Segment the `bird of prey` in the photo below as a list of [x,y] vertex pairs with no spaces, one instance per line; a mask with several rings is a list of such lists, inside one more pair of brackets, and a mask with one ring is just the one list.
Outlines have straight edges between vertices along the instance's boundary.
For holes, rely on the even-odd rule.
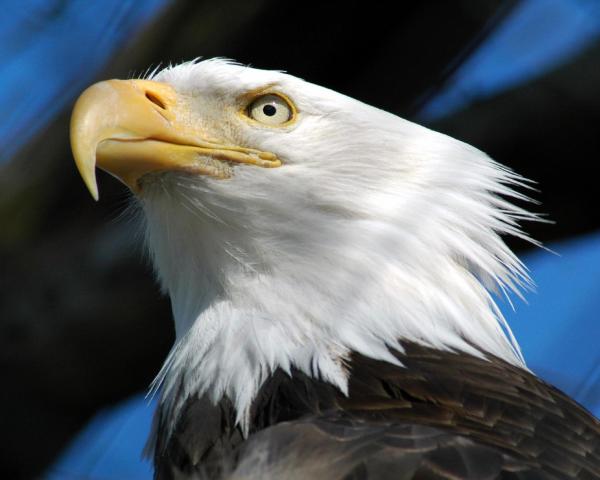
[[157,479],[225,478],[490,480],[495,479],[600,479],[600,423],[580,405],[528,371],[516,341],[495,303],[494,295],[521,291],[530,284],[527,270],[501,239],[505,234],[526,238],[518,222],[536,217],[513,203],[526,198],[517,189],[528,182],[473,147],[333,91],[281,72],[258,70],[218,58],[171,66],[140,80],[111,80],[92,85],[75,103],[71,126],[72,148],[79,172],[97,200],[96,166],[112,174],[132,189],[143,218],[146,244],[162,289],[171,297],[177,339],[153,386],[161,396],[147,452],[153,457]]

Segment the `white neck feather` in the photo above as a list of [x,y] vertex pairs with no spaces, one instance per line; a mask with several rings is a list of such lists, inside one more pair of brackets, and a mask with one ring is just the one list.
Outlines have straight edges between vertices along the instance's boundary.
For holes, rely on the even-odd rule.
[[[248,410],[261,384],[277,367],[289,372],[292,366],[331,383],[345,393],[348,379],[343,360],[351,350],[373,358],[396,362],[387,349],[402,348],[398,340],[408,340],[436,348],[460,351],[483,357],[487,352],[524,368],[519,349],[488,291],[493,290],[515,290],[529,281],[521,264],[498,236],[505,232],[521,236],[514,219],[532,216],[508,203],[498,195],[519,196],[505,186],[520,180],[471,147],[455,142],[464,163],[462,176],[452,179],[435,167],[430,170],[426,190],[417,183],[405,186],[406,205],[384,189],[371,193],[364,208],[377,208],[378,216],[363,215],[360,209],[331,205],[294,212],[292,219],[287,205],[279,206],[273,197],[245,198],[250,188],[261,188],[259,177],[242,172],[225,187],[170,173],[150,187],[142,201],[147,219],[147,243],[161,281],[172,300],[177,340],[156,382],[162,385],[162,402],[175,418],[187,396],[207,394],[216,402],[226,395],[234,403],[240,423],[245,426]],[[231,200],[232,189],[239,198]]]
[[[169,173],[147,182],[140,201],[146,218],[146,239],[160,282],[172,301],[177,340],[154,385],[162,387],[162,403],[174,421],[187,396],[207,394],[216,402],[226,395],[236,407],[239,422],[244,426],[250,406],[261,384],[277,367],[289,372],[292,367],[336,385],[344,393],[348,383],[343,361],[351,351],[396,363],[388,348],[403,349],[398,341],[407,340],[435,348],[460,351],[480,356],[491,354],[524,368],[520,351],[489,292],[509,290],[516,291],[530,283],[523,266],[500,238],[505,233],[525,238],[516,221],[535,217],[505,200],[524,197],[511,189],[524,181],[472,147],[336,93],[282,74],[272,74],[283,90],[293,93],[303,116],[295,128],[280,134],[266,129],[246,132],[245,143],[276,153],[285,165],[279,169],[238,168],[230,180],[216,180]],[[255,74],[263,82],[264,73],[216,62],[168,69],[163,78],[181,87],[210,77],[210,67],[219,73],[217,85],[234,85]]]

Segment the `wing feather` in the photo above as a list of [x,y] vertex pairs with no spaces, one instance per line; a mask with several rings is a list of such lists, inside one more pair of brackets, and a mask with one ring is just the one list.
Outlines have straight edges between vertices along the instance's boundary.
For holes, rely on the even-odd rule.
[[165,441],[159,441],[154,455],[158,479],[193,478],[268,478],[452,480],[533,480],[600,479],[600,423],[576,402],[530,373],[494,357],[487,360],[461,353],[440,351],[408,343],[404,352],[394,352],[404,367],[355,355],[350,359],[349,396],[345,396],[331,385],[294,370],[290,376],[281,371],[275,372],[262,388],[253,405],[251,435],[245,440],[234,420],[234,410],[226,398],[216,406],[205,398],[190,398],[173,434]]

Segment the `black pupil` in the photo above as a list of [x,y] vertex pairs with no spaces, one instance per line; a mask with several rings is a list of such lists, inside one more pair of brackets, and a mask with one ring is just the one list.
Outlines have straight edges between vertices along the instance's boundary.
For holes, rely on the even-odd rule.
[[268,116],[273,116],[275,115],[277,110],[275,106],[268,104],[263,107],[263,113]]

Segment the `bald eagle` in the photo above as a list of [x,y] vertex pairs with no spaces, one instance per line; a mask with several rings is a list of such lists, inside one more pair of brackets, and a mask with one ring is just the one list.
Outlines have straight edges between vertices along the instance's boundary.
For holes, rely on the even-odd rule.
[[161,395],[147,452],[153,457],[157,479],[203,478],[434,479],[600,479],[600,423],[581,406],[528,371],[517,344],[494,301],[494,293],[520,292],[530,284],[526,269],[501,239],[506,234],[527,238],[517,222],[536,217],[511,202],[526,197],[514,189],[528,183],[475,148],[338,93],[281,72],[257,70],[218,58],[172,66],[141,80],[109,80],[89,87],[75,103],[71,126],[72,149],[79,170],[93,197],[98,199],[95,166],[113,174],[133,191],[144,221],[145,241],[162,288],[171,298],[177,339],[152,388]]

